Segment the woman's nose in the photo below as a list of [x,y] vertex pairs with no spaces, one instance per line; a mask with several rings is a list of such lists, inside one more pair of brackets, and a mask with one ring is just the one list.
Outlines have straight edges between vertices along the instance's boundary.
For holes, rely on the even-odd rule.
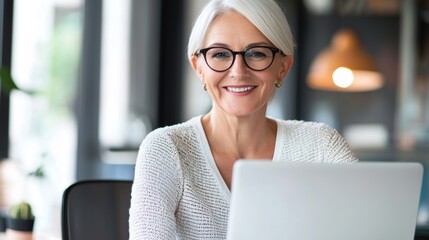
[[237,54],[235,58],[235,60],[233,64],[230,69],[232,76],[240,76],[247,75],[248,68],[246,64],[242,55],[238,54]]

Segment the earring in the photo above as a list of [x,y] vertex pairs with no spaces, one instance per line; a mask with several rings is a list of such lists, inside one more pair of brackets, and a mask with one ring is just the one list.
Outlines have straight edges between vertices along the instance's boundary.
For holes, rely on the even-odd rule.
[[207,91],[207,87],[206,83],[203,83],[202,87],[204,91]]
[[281,84],[277,82],[275,83],[275,87],[280,88],[281,86]]

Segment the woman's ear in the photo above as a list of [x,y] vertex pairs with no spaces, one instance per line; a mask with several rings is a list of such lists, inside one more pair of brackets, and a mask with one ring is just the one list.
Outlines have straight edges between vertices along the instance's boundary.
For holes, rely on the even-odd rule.
[[281,79],[282,82],[290,70],[293,64],[293,56],[289,55],[282,57],[282,59],[281,68],[279,72],[278,79]]
[[190,60],[192,67],[194,71],[197,75],[200,80],[204,79],[203,78],[203,71],[202,71],[198,55],[193,55]]

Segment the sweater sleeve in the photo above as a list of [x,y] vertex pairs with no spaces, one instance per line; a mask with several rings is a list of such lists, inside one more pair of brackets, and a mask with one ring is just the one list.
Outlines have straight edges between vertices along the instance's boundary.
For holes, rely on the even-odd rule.
[[181,194],[181,184],[182,180],[177,151],[173,142],[164,129],[159,129],[149,134],[145,139],[140,147],[136,163],[134,181],[132,189],[129,225],[130,240],[145,239],[176,239],[176,224],[175,213]]
[[327,136],[328,140],[324,153],[324,158],[326,162],[342,163],[340,162],[348,163],[357,162],[358,160],[353,153],[350,147],[343,137],[334,129],[325,124],[322,124],[322,128]]

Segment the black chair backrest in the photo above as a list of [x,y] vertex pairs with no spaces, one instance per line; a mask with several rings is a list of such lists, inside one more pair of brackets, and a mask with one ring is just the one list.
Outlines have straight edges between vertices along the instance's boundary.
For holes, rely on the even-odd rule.
[[128,223],[132,181],[112,180],[89,180],[87,181],[81,181],[73,184],[66,189],[63,194],[62,209],[62,240],[129,240]]

